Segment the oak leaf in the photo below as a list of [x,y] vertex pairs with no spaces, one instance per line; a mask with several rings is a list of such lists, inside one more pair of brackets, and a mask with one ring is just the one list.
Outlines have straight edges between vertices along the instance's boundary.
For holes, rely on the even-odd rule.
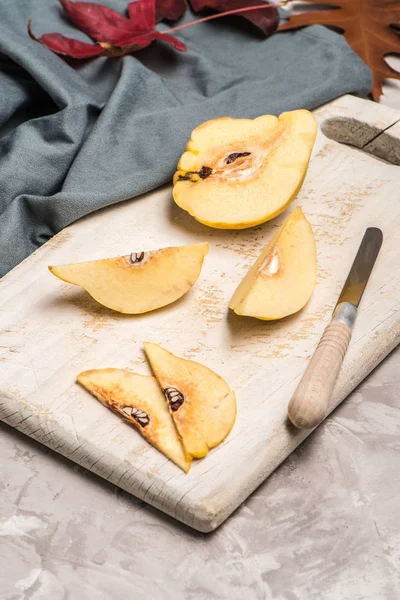
[[400,23],[400,0],[336,0],[332,2],[326,2],[319,0],[306,0],[305,8],[311,3],[329,6],[329,10],[313,10],[289,16],[287,21],[279,27],[279,32],[309,25],[326,25],[338,27],[343,31],[345,39],[351,47],[372,70],[373,78],[372,96],[377,102],[382,93],[382,83],[385,78],[400,79],[400,73],[396,71],[387,64],[384,57],[391,53],[400,53],[400,36],[397,28]]

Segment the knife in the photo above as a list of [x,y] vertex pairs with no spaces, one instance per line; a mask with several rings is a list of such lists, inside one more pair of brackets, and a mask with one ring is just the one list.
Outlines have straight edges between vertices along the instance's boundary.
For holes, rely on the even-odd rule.
[[372,227],[366,230],[360,246],[333,312],[332,320],[326,328],[302,378],[288,406],[288,417],[295,426],[301,429],[313,429],[325,418],[328,408],[328,403],[342,363],[349,344],[359,305],[383,241],[383,235],[380,229]]

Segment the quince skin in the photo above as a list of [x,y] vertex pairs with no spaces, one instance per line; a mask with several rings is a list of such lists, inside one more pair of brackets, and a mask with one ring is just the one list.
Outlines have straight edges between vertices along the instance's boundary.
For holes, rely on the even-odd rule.
[[316,251],[315,241],[312,229],[301,208],[297,207],[286,219],[278,232],[265,249],[239,285],[232,298],[229,306],[236,314],[254,317],[265,320],[273,320],[283,318],[296,312],[305,306],[311,296],[315,286],[317,270]]
[[193,131],[185,153],[181,157],[174,178],[173,196],[176,204],[202,223],[215,228],[230,229],[242,229],[268,221],[285,210],[298,194],[305,177],[317,130],[316,122],[312,114],[305,109],[282,113],[279,117],[266,114],[253,120],[245,119],[221,118],[205,122]]
[[162,307],[175,301],[186,293],[193,286],[200,274],[204,258],[208,251],[208,242],[184,246],[165,248],[154,251],[133,253],[125,256],[81,263],[57,266],[49,266],[49,270],[57,277],[67,282],[81,286],[99,303],[118,312],[132,314],[144,313]]

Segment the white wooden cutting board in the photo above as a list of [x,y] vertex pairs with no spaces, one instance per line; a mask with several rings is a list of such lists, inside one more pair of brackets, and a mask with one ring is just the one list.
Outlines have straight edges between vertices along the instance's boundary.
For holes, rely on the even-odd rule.
[[[89,216],[64,230],[12,271],[0,283],[0,418],[10,425],[201,532],[214,529],[279,465],[307,435],[286,424],[287,403],[329,318],[366,226],[378,226],[384,231],[384,243],[362,304],[353,339],[332,399],[332,409],[400,342],[400,167],[331,140],[320,131],[306,180],[298,199],[314,229],[318,251],[319,276],[316,290],[307,307],[299,314],[279,322],[264,322],[236,316],[228,311],[228,302],[238,283],[286,216],[282,215],[268,224],[243,231],[220,231],[204,227],[174,205],[169,187]],[[221,374],[237,393],[238,409],[237,422],[227,440],[204,460],[196,462],[187,476],[147,443],[134,430],[109,411],[75,383],[75,375],[84,369],[114,367],[149,373],[142,349],[142,341],[155,341],[176,354],[202,362]],[[171,306],[144,316],[122,316],[99,306],[83,290],[59,281],[48,272],[47,265],[87,260],[207,240],[211,246],[200,278],[190,293]],[[400,165],[400,117],[394,110],[346,96],[316,111],[321,127],[329,136],[358,145]]]

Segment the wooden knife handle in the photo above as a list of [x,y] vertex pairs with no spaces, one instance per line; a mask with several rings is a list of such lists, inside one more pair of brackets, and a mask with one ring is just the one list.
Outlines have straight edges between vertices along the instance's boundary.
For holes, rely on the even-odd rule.
[[333,320],[326,328],[315,352],[311,359],[305,372],[289,404],[288,415],[291,422],[300,429],[311,429],[315,427],[325,418],[333,388],[351,338],[351,328],[341,321]]

